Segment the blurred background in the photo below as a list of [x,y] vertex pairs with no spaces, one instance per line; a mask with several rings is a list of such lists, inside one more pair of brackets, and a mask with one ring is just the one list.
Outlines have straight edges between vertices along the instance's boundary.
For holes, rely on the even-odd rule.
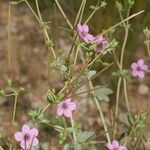
[[[14,84],[17,87],[24,87],[26,91],[23,95],[19,97],[18,106],[17,110],[19,113],[16,118],[19,119],[19,124],[26,122],[30,118],[27,114],[28,110],[35,108],[42,108],[46,105],[42,99],[48,87],[47,82],[47,67],[46,52],[42,30],[28,8],[23,2],[19,6],[12,6],[11,17],[11,73]],[[143,30],[146,26],[150,27],[150,0],[135,0],[135,4],[131,10],[131,14],[135,13],[142,10],[146,10],[144,13],[130,20],[131,27],[127,44],[125,56],[125,68],[129,69],[131,62],[143,57],[148,65],[150,61],[148,57],[146,47],[144,43],[145,38],[143,34]],[[44,21],[51,21],[49,33],[56,45],[58,44],[55,37],[56,31],[55,29],[56,25],[55,18],[57,18],[59,41],[60,48],[67,52],[71,46],[70,44],[69,35],[61,28],[69,28],[56,7],[54,7],[54,0],[39,0],[40,4],[40,7]],[[0,3],[0,88],[5,87],[5,82],[8,78],[8,48],[7,32],[8,18],[8,0],[1,0]],[[119,15],[115,5],[115,0],[107,0],[107,5],[105,9],[101,7],[88,24],[90,27],[92,33],[96,35],[102,32],[102,30],[106,29],[120,21]],[[146,108],[150,101],[150,86],[149,77],[147,74],[147,78],[143,81],[134,79],[128,86],[128,89],[130,102],[133,112],[138,112],[144,108]],[[91,101],[86,102],[89,96],[85,94],[80,97],[81,101],[81,109],[83,104],[85,109],[79,110],[80,112],[76,117],[77,121],[82,119],[82,124],[84,125],[84,129],[93,128],[98,129],[98,118],[95,117],[97,113],[95,107]],[[2,120],[0,130],[4,131],[11,126],[11,115],[13,103],[12,98],[4,99],[0,97],[0,115]],[[82,0],[60,0],[61,5],[71,22],[73,23]],[[52,150],[59,149],[55,146],[59,143],[55,137],[56,133],[50,130],[50,133],[42,132],[41,137],[44,142],[42,146],[42,150],[47,150],[50,146]],[[112,88],[116,89],[116,80],[113,79],[107,71],[106,73],[96,80],[96,82],[103,85],[110,84]],[[97,0],[87,0],[86,8],[84,14],[83,23],[93,10],[89,8],[92,5],[96,6]],[[120,44],[117,50],[120,50],[124,33],[123,29],[119,27],[115,33],[115,38]],[[62,86],[57,79],[58,79],[56,75],[52,73],[52,79],[53,85],[58,88]],[[103,110],[106,115],[109,107],[108,104],[104,104]],[[35,5],[34,0],[29,0],[34,9]],[[122,1],[126,9],[127,4],[127,0],[122,0]],[[55,114],[55,109],[50,112]],[[112,95],[112,101],[116,100]],[[122,119],[124,119],[125,115],[121,115]],[[89,112],[87,117],[83,116]],[[124,106],[124,102],[122,102],[122,107]],[[53,14],[55,10],[57,14]],[[122,95],[122,99],[124,99]],[[47,131],[46,127],[45,131]]]

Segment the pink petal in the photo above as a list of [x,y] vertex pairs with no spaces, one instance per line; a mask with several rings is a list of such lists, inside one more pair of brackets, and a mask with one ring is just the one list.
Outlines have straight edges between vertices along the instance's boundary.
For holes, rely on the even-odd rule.
[[87,34],[87,37],[89,41],[90,41],[94,40],[94,36],[90,34]]
[[119,148],[119,142],[115,140],[112,141],[113,148]]
[[96,42],[102,42],[104,39],[102,34],[100,34],[96,36],[95,39]]
[[94,39],[93,35],[89,34],[88,34],[82,38],[86,43],[88,43],[93,40],[94,40]]
[[58,116],[62,116],[64,112],[63,108],[58,107],[57,110],[57,114]]
[[24,141],[24,140],[20,142],[20,146],[25,150],[26,149],[24,148],[29,149],[31,144],[29,141]]
[[83,31],[82,30],[82,27],[80,23],[78,23],[77,26],[79,32]]
[[22,126],[22,131],[23,133],[27,133],[30,132],[30,127],[29,126],[25,124],[25,125]]
[[71,118],[72,114],[73,113],[69,110],[68,109],[64,110],[64,116],[68,118]]
[[87,24],[83,24],[82,28],[83,32],[88,33],[89,32],[89,28]]
[[132,63],[131,66],[132,69],[136,69],[137,67],[137,63]]
[[107,40],[103,40],[105,41],[102,41],[103,49],[105,49],[109,47],[109,42]]
[[107,147],[109,150],[113,150],[113,148],[112,144],[108,143],[107,142]]
[[72,101],[69,105],[69,108],[71,111],[76,109],[76,104],[73,102]]
[[23,133],[21,132],[16,132],[14,135],[15,140],[18,141],[22,141],[23,139]]
[[119,146],[119,149],[117,150],[127,150],[127,148],[123,146]]
[[141,65],[141,69],[147,71],[148,70],[148,66],[147,65],[143,65],[142,67]]
[[138,76],[138,73],[135,69],[134,71],[133,69],[132,74],[134,77]]
[[143,59],[139,59],[137,62],[137,63],[139,66],[143,66],[144,64],[144,60]]
[[35,146],[39,144],[39,140],[36,138],[35,137],[32,143],[33,146]]
[[144,71],[138,71],[138,74],[139,78],[143,79],[145,76],[145,75]]
[[39,136],[38,135],[39,133],[37,129],[35,128],[34,128],[30,130],[30,135],[31,133],[33,137]]
[[63,101],[63,102],[67,103],[66,104],[71,102],[71,98],[68,98]]

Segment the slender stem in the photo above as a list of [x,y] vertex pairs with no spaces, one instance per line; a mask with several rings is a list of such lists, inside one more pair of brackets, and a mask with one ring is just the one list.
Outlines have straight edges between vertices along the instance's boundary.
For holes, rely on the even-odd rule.
[[116,108],[115,113],[116,119],[118,116],[118,114],[119,110],[118,112],[119,106],[119,98],[120,94],[121,84],[122,79],[123,78],[119,77],[117,88],[116,97],[116,106],[115,110]]
[[[71,120],[71,122],[72,128],[76,127],[74,125],[74,121],[72,116],[71,114],[71,119],[70,117]],[[73,137],[75,142],[77,141],[76,135],[74,131],[73,133]]]
[[11,33],[10,29],[11,23],[11,5],[9,5],[8,16],[8,68],[9,78],[11,78]]
[[74,27],[75,27],[77,23],[81,13],[82,8],[84,4],[84,0],[82,0],[81,5],[80,3],[80,7],[76,16],[75,23],[74,22]]
[[98,6],[100,1],[98,1],[95,8],[91,14],[90,15],[85,22],[86,23],[88,23],[96,12],[100,9],[100,6]]
[[72,30],[73,28],[73,27],[71,23],[66,15],[63,10],[61,6],[58,1],[59,0],[55,0],[56,3],[58,8],[59,8],[60,11],[62,15],[70,27]]
[[147,43],[146,45],[149,57],[150,57],[150,45]]
[[[102,123],[106,134],[106,137],[109,144],[111,142],[110,137],[106,123],[104,117],[101,107],[101,106],[97,99],[94,95],[94,91],[93,93],[92,91],[93,99],[99,112]],[[89,81],[89,85],[90,89],[93,89],[93,86],[91,81]]]
[[123,78],[124,90],[125,99],[127,108],[127,111],[130,112],[129,99],[128,100],[127,87],[127,82],[125,78]]
[[44,113],[50,106],[49,102],[42,110],[41,113]]
[[129,28],[128,25],[125,29],[125,35],[123,44],[121,53],[120,64],[121,69],[123,69],[123,63],[124,55],[125,47],[127,42],[128,34],[129,30],[127,29]]
[[119,26],[123,23],[131,19],[140,14],[144,12],[144,10],[143,10],[139,12],[134,14],[129,17],[128,17],[120,22],[116,24],[111,27],[110,27],[106,30],[104,30],[103,34],[105,34],[112,30],[113,29],[114,29]]
[[16,114],[17,101],[18,97],[18,93],[15,93],[14,97],[15,95],[15,98],[13,110],[13,112],[12,123],[14,123]]
[[36,14],[35,12],[27,0],[25,0],[26,3],[33,14],[39,23],[41,22],[39,18]]

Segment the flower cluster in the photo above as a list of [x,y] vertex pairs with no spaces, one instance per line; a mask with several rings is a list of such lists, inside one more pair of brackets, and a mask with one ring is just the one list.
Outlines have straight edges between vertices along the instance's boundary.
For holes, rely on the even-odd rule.
[[32,147],[33,146],[39,145],[38,144],[39,142],[37,138],[36,138],[38,135],[38,129],[34,128],[30,129],[30,128],[29,126],[25,124],[25,125],[22,126],[22,128],[21,132],[16,132],[14,135],[15,140],[21,143],[20,144],[20,145],[22,149],[26,150]]
[[121,146],[118,141],[114,140],[113,139],[112,143],[107,143],[107,146],[108,150],[126,150],[128,149],[124,146]]
[[94,51],[98,53],[101,52],[109,47],[109,43],[105,37],[104,38],[103,34],[100,34],[94,37],[93,35],[89,34],[89,28],[87,24],[80,25],[82,24],[78,23],[77,26],[78,32],[80,37],[83,41],[87,43],[92,42],[90,43],[94,43],[97,45],[94,47]]

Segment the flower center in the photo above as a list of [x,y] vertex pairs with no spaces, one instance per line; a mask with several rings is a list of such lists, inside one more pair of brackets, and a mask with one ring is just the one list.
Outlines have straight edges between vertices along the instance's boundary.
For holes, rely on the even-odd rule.
[[65,103],[63,103],[62,107],[64,108],[62,109],[67,109],[68,107],[69,106]]
[[137,71],[141,71],[142,70],[141,67],[138,66],[137,69]]
[[30,135],[29,134],[25,134],[24,137],[25,142],[26,141],[30,139]]

